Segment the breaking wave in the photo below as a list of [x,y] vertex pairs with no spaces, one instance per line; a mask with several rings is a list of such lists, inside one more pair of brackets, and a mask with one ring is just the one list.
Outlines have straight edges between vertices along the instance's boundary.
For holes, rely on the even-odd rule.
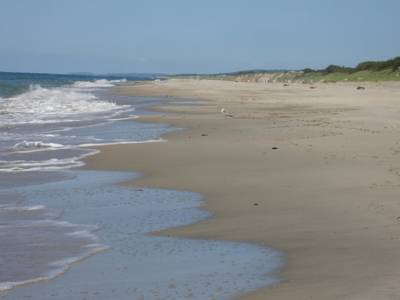
[[0,111],[1,117],[0,122],[0,126],[20,124],[31,123],[44,123],[59,122],[65,119],[65,121],[74,116],[80,119],[78,115],[84,115],[108,112],[113,112],[127,108],[129,106],[119,105],[111,102],[100,100],[93,93],[80,91],[69,87],[49,88],[44,88],[39,85],[32,85],[28,91],[19,95],[6,99],[0,102]]
[[15,144],[12,148],[12,150],[17,151],[35,151],[45,149],[47,150],[52,149],[59,149],[65,147],[64,145],[55,143],[47,143],[40,141],[25,141]]
[[78,81],[73,84],[73,87],[76,88],[99,88],[112,87],[116,85],[114,84],[122,83],[127,81],[126,79],[114,80],[98,79],[100,80],[92,81]]

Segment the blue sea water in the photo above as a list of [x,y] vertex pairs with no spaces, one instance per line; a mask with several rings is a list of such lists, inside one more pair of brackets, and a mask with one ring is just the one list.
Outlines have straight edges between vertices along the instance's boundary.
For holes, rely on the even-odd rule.
[[127,103],[126,97],[113,96],[107,93],[108,88],[127,83],[125,78],[100,79],[96,77],[83,77],[67,75],[30,74],[0,73],[0,95],[4,95],[0,100],[0,172],[19,172],[63,169],[82,165],[80,159],[84,156],[95,152],[93,150],[83,149],[82,145],[104,144],[118,142],[127,142],[157,140],[161,134],[167,131],[167,126],[161,125],[145,125],[129,120],[141,113],[140,108],[146,103],[131,101]]
[[[64,275],[55,279],[51,284],[21,287],[4,297],[4,299],[24,299],[32,296],[36,299],[117,299],[229,299],[242,293],[276,282],[277,278],[267,274],[274,271],[280,265],[280,254],[273,250],[243,243],[196,240],[149,236],[148,233],[176,226],[188,224],[207,218],[209,214],[199,208],[202,199],[200,195],[189,192],[155,189],[139,189],[117,186],[115,183],[132,179],[134,174],[111,172],[69,171],[70,179],[65,181],[17,189],[20,195],[29,199],[30,205],[43,205],[57,211],[62,210],[64,214],[63,218],[77,224],[87,223],[96,225],[99,229],[96,233],[98,240],[111,248],[73,267]],[[84,239],[88,233],[84,231],[79,234]],[[80,243],[67,238],[68,243]],[[63,240],[59,240],[63,245],[68,244]],[[62,273],[64,268],[57,266]]]
[[143,123],[134,120],[138,116],[151,113],[145,110],[146,106],[168,101],[167,99],[116,96],[110,93],[110,87],[132,83],[123,78],[109,78],[63,75],[0,73],[0,298],[9,299],[188,299],[227,299],[277,281],[270,273],[280,266],[281,256],[276,251],[247,244],[215,241],[204,241],[150,236],[152,231],[193,223],[208,217],[208,213],[200,209],[202,197],[194,193],[154,189],[138,189],[119,186],[117,183],[139,175],[124,173],[83,171],[73,169],[83,165],[82,158],[96,153],[95,145],[120,143],[165,142],[160,138],[163,134],[177,129],[167,125]]
[[120,80],[150,80],[154,78],[151,75],[147,76],[111,76],[89,75],[48,74],[42,73],[24,73],[4,72],[0,72],[0,97],[4,98],[23,93],[29,90],[32,85],[39,85],[44,88],[61,87],[59,86],[71,85],[77,82],[93,83],[100,80],[104,81],[105,80],[111,81]]

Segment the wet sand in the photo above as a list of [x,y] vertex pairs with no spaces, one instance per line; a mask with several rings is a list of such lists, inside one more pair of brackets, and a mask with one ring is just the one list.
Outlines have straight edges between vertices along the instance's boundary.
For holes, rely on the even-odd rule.
[[[143,96],[160,96],[199,99],[156,108],[171,114],[141,118],[145,121],[168,123],[186,130],[166,135],[167,143],[103,146],[100,154],[87,158],[88,168],[100,170],[139,171],[144,177],[125,184],[139,186],[187,190],[202,194],[206,199],[205,208],[215,216],[196,224],[162,232],[159,234],[197,238],[243,241],[272,247],[286,254],[286,264],[280,274],[284,282],[246,295],[242,299],[398,299],[400,292],[398,281],[400,274],[400,204],[398,196],[400,189],[400,86],[396,84],[363,84],[367,90],[357,90],[354,84],[317,84],[313,90],[309,85],[297,84],[284,87],[280,84],[240,83],[222,81],[170,80],[165,82],[115,88],[115,92],[122,95]],[[231,116],[220,113],[223,107]]]

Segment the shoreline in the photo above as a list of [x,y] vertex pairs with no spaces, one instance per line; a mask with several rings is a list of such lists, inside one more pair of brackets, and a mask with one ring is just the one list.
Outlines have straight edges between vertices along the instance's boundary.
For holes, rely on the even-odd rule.
[[[100,147],[101,153],[85,159],[88,169],[134,170],[144,175],[130,184],[137,186],[190,190],[203,195],[206,200],[204,208],[213,214],[212,218],[198,223],[161,232],[160,234],[196,238],[240,241],[270,246],[286,254],[287,264],[280,273],[286,281],[275,286],[262,289],[240,298],[247,299],[263,299],[268,296],[274,299],[306,299],[313,297],[324,299],[391,299],[386,291],[396,294],[399,259],[395,246],[400,246],[396,234],[396,216],[400,209],[395,202],[398,178],[391,169],[396,162],[396,154],[389,151],[395,146],[398,123],[395,118],[398,106],[396,100],[400,93],[399,85],[372,85],[362,94],[349,85],[318,85],[316,92],[303,85],[284,88],[280,85],[243,84],[215,81],[171,80],[160,84],[117,88],[118,93],[135,96],[169,96],[181,98],[206,99],[209,103],[199,107],[177,105],[159,108],[173,114],[144,118],[152,122],[168,123],[187,130],[167,134],[168,143],[153,145],[117,145]],[[220,107],[226,108],[235,116],[231,118],[219,114]],[[381,115],[374,115],[378,108]]]
[[[243,243],[232,243],[221,241],[204,241],[200,240],[176,239],[177,247],[170,250],[180,249],[181,252],[186,252],[188,256],[186,262],[194,261],[198,260],[203,263],[196,264],[192,264],[188,271],[187,265],[183,265],[177,266],[177,272],[184,273],[192,276],[187,276],[187,281],[192,279],[192,285],[197,288],[197,292],[193,294],[199,297],[210,291],[209,299],[217,295],[232,293],[227,299],[241,294],[245,291],[252,291],[262,286],[276,282],[276,278],[272,276],[264,277],[264,272],[269,269],[268,274],[272,275],[280,263],[280,254],[273,250]],[[101,180],[102,174],[107,173],[107,178],[119,175],[114,172],[92,172],[83,170],[83,158],[95,155],[98,151],[96,147],[104,146],[121,145],[153,142],[155,140],[146,140],[142,142],[113,142],[106,144],[80,144],[78,148],[89,148],[89,153],[85,155],[81,155],[79,160],[81,167],[75,170],[66,170],[65,174],[71,174],[70,178],[72,182],[60,183],[47,182],[36,187],[28,188],[26,198],[44,208],[51,207],[62,211],[61,215],[70,221],[73,220],[74,224],[89,224],[104,225],[104,221],[113,214],[101,216],[102,210],[101,197],[97,197],[99,201],[98,206],[90,206],[91,197],[96,198],[91,192],[86,194],[90,197],[85,199],[85,193],[78,194],[79,187],[71,188],[76,192],[72,198],[65,195],[72,189],[67,186],[73,182],[77,183],[81,182],[84,191],[85,188],[91,189],[80,179],[85,178],[85,173],[92,177],[94,181]],[[77,283],[77,279],[82,276],[87,277],[95,268],[106,269],[110,269],[108,265],[110,257],[116,257],[108,253],[104,256],[94,257],[90,260],[86,260],[72,269],[63,276],[54,281],[42,280],[42,278],[37,279],[41,281],[47,281],[40,285],[20,284],[18,288],[1,295],[5,299],[21,299],[26,297],[45,298],[50,296],[59,295],[59,299],[64,299],[80,293],[87,294],[90,290],[86,290],[81,286],[77,287],[72,291],[65,293],[65,289]],[[187,212],[177,212],[170,201],[168,207],[172,212],[171,217],[176,216],[172,221],[171,225],[164,228],[170,228],[185,224],[192,224],[197,219],[187,220],[183,223],[179,224],[179,220],[183,221]],[[113,208],[122,200],[118,195],[118,191],[122,192],[126,188],[118,185],[119,181],[115,183],[115,202],[109,205]],[[52,194],[52,189],[57,186],[66,191],[59,194],[65,194],[58,198],[54,195],[50,197],[49,201],[45,200],[45,193]],[[128,213],[125,211],[116,212],[115,220],[119,220],[125,213],[129,218],[136,219],[132,213]],[[207,281],[208,275],[204,276],[198,271],[199,268],[205,271],[206,269],[210,272],[209,276],[215,279],[213,283]],[[84,213],[76,211],[76,205],[72,202],[82,203],[84,209],[89,211]],[[152,232],[157,232],[157,229],[153,229],[148,238],[156,243],[164,237],[158,236],[150,237]],[[28,196],[30,192],[36,193],[40,189],[41,198],[36,201],[34,197]],[[134,189],[133,194],[144,194],[150,192],[146,189]],[[92,217],[90,211],[97,210],[96,219],[88,220]],[[176,296],[182,291],[182,284],[176,288]],[[158,192],[166,194],[175,192],[173,190],[164,190]],[[155,124],[142,125],[138,127],[143,127],[144,130],[150,126],[158,126]],[[118,285],[112,284],[113,287],[118,286],[118,290],[122,293],[123,285]],[[135,274],[131,272],[124,277],[128,278],[134,278]],[[115,246],[111,240],[105,243],[112,248]],[[124,266],[121,269],[127,273],[129,269],[136,269]],[[193,105],[192,100],[186,100],[184,105]],[[177,195],[180,193],[189,196],[194,193],[188,193],[175,191]],[[157,225],[160,220],[151,220],[148,222]],[[167,245],[175,239],[164,238],[166,242]],[[184,201],[180,201],[182,206],[186,202],[190,202],[188,196]],[[101,232],[102,236],[107,238],[108,231]],[[195,251],[202,253],[199,257],[193,256]],[[160,259],[159,253],[153,253],[153,257]],[[198,210],[196,205],[196,209],[201,214],[209,214],[202,210]],[[166,275],[169,276],[174,272],[170,268]],[[128,124],[135,124],[126,118],[123,118]],[[32,150],[25,153],[41,152],[41,150]],[[158,205],[155,205],[154,211],[156,214],[159,209]],[[68,198],[71,200],[63,204],[63,198]],[[199,288],[200,284],[205,284],[208,288]],[[198,280],[197,275],[203,276],[202,280]],[[104,283],[100,286],[104,288],[109,285]],[[243,269],[252,270],[244,274]],[[118,278],[119,273],[114,275],[111,278]],[[129,244],[123,251],[129,250]],[[127,126],[134,131],[135,127]],[[130,179],[125,177],[121,182]],[[159,272],[166,270],[160,267]],[[121,263],[128,259],[120,259]],[[224,256],[223,261],[219,256]],[[143,226],[135,226],[139,229]],[[100,283],[99,278],[95,282]],[[185,286],[190,286],[190,284],[183,284]],[[173,292],[168,289],[167,293]],[[145,288],[141,283],[139,286]],[[134,102],[139,99],[132,99]],[[216,290],[211,288],[216,286]],[[127,292],[132,291],[127,288]],[[172,258],[171,262],[176,261]],[[148,280],[151,284],[152,279]],[[84,270],[82,275],[79,274]],[[135,284],[134,280],[131,284]],[[102,294],[106,291],[102,290]],[[185,251],[182,250],[186,247]]]

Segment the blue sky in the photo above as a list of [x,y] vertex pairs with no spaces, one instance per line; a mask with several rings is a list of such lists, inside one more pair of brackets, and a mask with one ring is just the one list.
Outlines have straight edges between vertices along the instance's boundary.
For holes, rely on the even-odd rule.
[[319,68],[331,63],[342,65],[353,65],[360,61],[385,59],[400,55],[400,26],[398,20],[400,1],[394,0],[191,0],[0,0],[0,70],[8,71],[55,72],[165,72],[170,73],[193,72],[217,72],[256,68],[279,69],[297,69],[307,67]]

